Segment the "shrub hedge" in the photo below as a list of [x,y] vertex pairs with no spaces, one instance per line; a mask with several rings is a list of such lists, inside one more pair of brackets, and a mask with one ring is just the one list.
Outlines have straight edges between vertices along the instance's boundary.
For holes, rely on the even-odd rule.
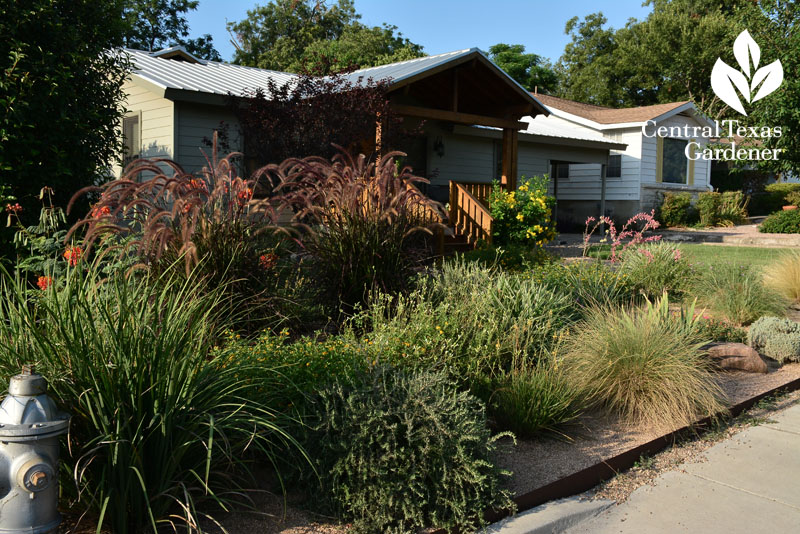
[[778,211],[768,216],[758,227],[760,233],[800,233],[800,209],[793,209],[795,210]]
[[687,192],[671,193],[673,192],[664,192],[662,202],[658,210],[657,217],[658,221],[665,227],[680,227],[689,226],[697,222],[697,211],[692,205],[692,195]]

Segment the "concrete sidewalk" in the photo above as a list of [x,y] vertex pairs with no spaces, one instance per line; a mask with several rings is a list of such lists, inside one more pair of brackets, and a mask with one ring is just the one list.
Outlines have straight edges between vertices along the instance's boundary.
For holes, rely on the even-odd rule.
[[778,534],[800,532],[800,406],[795,406],[771,417],[772,422],[749,428],[704,452],[705,462],[684,464],[677,470],[662,474],[656,480],[654,486],[644,486],[633,492],[628,500],[620,505],[611,507],[592,517],[561,531],[570,534],[596,534],[611,533],[652,534],[662,533],[747,534],[763,533]]

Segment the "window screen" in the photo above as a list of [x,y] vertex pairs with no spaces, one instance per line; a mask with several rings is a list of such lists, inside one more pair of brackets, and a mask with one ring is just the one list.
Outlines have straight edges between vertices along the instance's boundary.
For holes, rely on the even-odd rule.
[[139,115],[125,117],[123,120],[123,131],[124,145],[123,164],[126,165],[133,160],[140,157],[140,150],[141,144],[139,122]]
[[687,167],[688,161],[685,154],[685,150],[687,145],[687,141],[669,138],[663,138],[662,182],[675,183],[679,183],[683,184],[687,182]]
[[608,162],[606,176],[610,178],[617,178],[621,177],[621,155],[610,155]]

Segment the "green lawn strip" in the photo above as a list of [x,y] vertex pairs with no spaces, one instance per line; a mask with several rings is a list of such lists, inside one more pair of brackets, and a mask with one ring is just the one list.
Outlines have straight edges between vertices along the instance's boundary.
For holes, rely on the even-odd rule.
[[784,254],[788,253],[792,249],[782,248],[748,247],[696,244],[680,244],[679,247],[692,263],[716,264],[721,263],[733,263],[743,265],[747,264],[762,267],[772,263]]

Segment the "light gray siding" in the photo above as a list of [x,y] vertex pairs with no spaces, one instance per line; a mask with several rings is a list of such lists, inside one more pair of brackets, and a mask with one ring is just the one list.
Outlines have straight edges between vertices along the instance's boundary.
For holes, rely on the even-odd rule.
[[[127,114],[140,114],[141,144],[141,157],[159,157],[174,158],[174,103],[160,96],[146,88],[136,84],[129,80],[123,86],[123,90],[126,95],[124,104]],[[112,169],[115,176],[119,176],[121,169],[120,164],[115,164]]]
[[[213,137],[214,131],[220,129],[221,121],[228,125],[229,143],[229,151],[238,151],[242,149],[239,137],[238,123],[230,110],[221,106],[213,106],[183,102],[176,102],[175,126],[176,150],[176,159],[186,171],[192,173],[197,172],[207,165],[207,158],[211,159],[212,150],[209,144]],[[220,150],[218,156],[223,157],[227,152]]]

